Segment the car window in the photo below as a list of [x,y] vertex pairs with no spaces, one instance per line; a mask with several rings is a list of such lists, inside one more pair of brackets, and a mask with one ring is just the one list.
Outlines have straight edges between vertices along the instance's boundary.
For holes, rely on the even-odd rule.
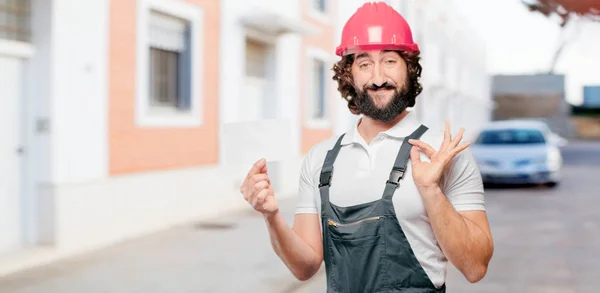
[[476,141],[476,144],[489,145],[496,145],[519,144],[542,144],[546,142],[544,137],[542,133],[538,130],[532,129],[504,129],[500,130],[486,130],[481,133]]

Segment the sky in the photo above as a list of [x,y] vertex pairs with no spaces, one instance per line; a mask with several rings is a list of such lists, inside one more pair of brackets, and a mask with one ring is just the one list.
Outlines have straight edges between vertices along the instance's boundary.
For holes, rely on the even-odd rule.
[[[561,35],[560,28],[557,21],[546,17],[538,13],[529,12],[525,6],[518,0],[455,0],[458,9],[478,35],[486,43],[488,68],[490,74],[531,74],[548,72],[554,52],[558,45]],[[568,32],[580,32],[570,36],[576,36],[563,51],[556,68],[556,73],[566,74],[566,100],[573,104],[581,104],[584,85],[600,85],[600,23],[578,22],[573,26],[568,28]]]

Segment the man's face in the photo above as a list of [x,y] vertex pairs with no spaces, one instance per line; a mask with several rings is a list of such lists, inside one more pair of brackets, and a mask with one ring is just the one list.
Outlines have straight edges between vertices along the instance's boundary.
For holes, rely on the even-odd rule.
[[354,84],[357,93],[356,102],[359,112],[371,118],[384,122],[390,122],[405,110],[408,105],[408,101],[405,97],[407,90],[407,66],[404,60],[397,52],[391,51],[366,51],[356,53],[356,57],[352,69]]

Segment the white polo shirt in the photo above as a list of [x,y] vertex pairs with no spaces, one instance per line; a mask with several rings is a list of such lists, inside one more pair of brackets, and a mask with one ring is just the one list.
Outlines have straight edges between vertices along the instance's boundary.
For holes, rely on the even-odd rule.
[[[370,144],[366,143],[357,130],[358,123],[348,131],[342,141],[342,147],[336,160],[330,190],[330,201],[337,206],[351,206],[376,200],[381,198],[392,167],[403,140],[421,125],[413,112],[409,112],[407,116],[390,129],[377,135]],[[413,181],[411,164],[409,160],[405,175],[394,195],[393,202],[398,220],[417,258],[435,286],[441,286],[445,281],[448,262],[437,241],[431,226],[421,197]],[[480,172],[472,154],[468,148],[455,156],[443,175],[440,184],[443,192],[457,211],[476,210],[485,210],[484,193]],[[318,187],[320,173],[327,151],[333,147],[339,136],[334,136],[313,146],[304,159],[300,173],[299,200],[295,214],[311,213],[320,215],[321,201]],[[443,140],[443,130],[429,129],[420,139],[438,149]],[[430,161],[426,155],[421,152],[421,160]]]

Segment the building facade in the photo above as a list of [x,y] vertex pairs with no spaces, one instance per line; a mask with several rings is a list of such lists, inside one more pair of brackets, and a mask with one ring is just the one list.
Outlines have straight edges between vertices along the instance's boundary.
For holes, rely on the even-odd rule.
[[575,133],[570,121],[571,107],[566,100],[565,81],[565,76],[561,74],[536,74],[534,75],[497,75],[493,77],[492,95],[497,106],[493,113],[493,120],[503,120],[520,118],[541,120],[548,124],[552,131],[564,137],[570,137]]
[[[25,0],[11,6],[0,6],[0,19],[12,23],[0,24],[0,166],[0,257],[6,260],[0,268],[2,274],[107,246],[134,237],[247,207],[239,192],[240,185],[252,162],[260,157],[269,158],[269,171],[279,198],[293,196],[297,188],[298,172],[303,154],[319,141],[344,132],[356,121],[337,92],[331,69],[337,58],[334,53],[344,22],[365,1],[343,0],[238,1],[234,0]],[[430,1],[387,1],[408,17],[423,51],[423,81],[425,89],[414,110],[427,124],[436,125],[450,117],[455,126],[476,125],[489,118],[489,90],[483,52],[469,36],[469,32],[440,30],[440,14],[449,12]],[[456,43],[457,37],[470,40]]]
[[459,128],[464,127],[466,139],[472,139],[486,122],[490,120],[493,107],[491,92],[491,80],[487,70],[486,53],[484,44],[454,5],[455,0],[443,1],[423,1],[397,0],[392,2],[399,6],[399,11],[406,10],[407,19],[414,27],[414,37],[420,45],[423,61],[423,71],[422,76],[423,92],[416,105],[415,109],[424,123],[434,128],[442,129],[445,121],[450,121],[453,131],[457,132]]

